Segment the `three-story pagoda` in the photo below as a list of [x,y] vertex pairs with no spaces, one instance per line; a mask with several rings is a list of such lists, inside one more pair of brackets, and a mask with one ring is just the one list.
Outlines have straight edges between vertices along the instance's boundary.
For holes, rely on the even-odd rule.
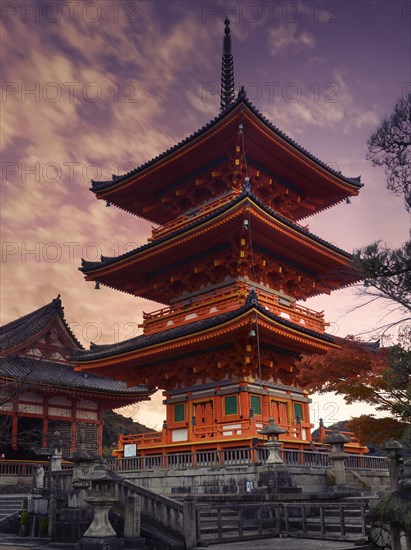
[[122,456],[124,443],[137,443],[141,455],[256,446],[263,437],[257,433],[270,416],[288,432],[280,437],[289,448],[304,448],[311,440],[308,396],[296,383],[294,362],[303,353],[322,353],[337,345],[332,337],[325,333],[324,315],[299,305],[299,301],[349,285],[358,279],[349,254],[315,235],[299,223],[301,219],[329,208],[357,194],[362,185],[359,178],[348,178],[328,167],[271,124],[248,100],[243,88],[235,99],[229,23],[227,19],[224,42],[220,114],[201,129],[164,153],[129,173],[105,182],[93,182],[92,190],[98,198],[156,224],[147,244],[118,257],[102,257],[100,262],[83,261],[82,270],[87,280],[164,304],[160,310],[143,315],[143,335],[113,345],[97,346],[77,354],[77,368],[125,380],[129,385],[142,384],[165,390],[166,418],[162,432],[121,438],[118,455]]

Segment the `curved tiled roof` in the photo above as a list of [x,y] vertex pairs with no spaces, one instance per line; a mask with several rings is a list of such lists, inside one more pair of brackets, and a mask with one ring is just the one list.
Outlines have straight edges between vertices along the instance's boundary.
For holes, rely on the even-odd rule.
[[251,291],[244,305],[235,310],[208,318],[165,330],[154,334],[146,335],[141,335],[128,340],[110,345],[93,345],[90,350],[78,350],[74,351],[72,358],[75,363],[79,363],[101,359],[141,349],[176,339],[184,336],[188,336],[219,325],[231,320],[254,308],[260,313],[285,327],[297,330],[301,333],[311,336],[330,343],[334,343],[334,338],[330,335],[317,332],[287,320],[277,315],[271,313],[258,304],[258,299],[249,299],[253,291]]
[[136,175],[152,165],[176,151],[208,130],[221,120],[242,103],[248,107],[267,127],[311,160],[326,170],[331,174],[339,178],[349,184],[357,188],[362,188],[360,176],[352,178],[343,176],[341,172],[335,170],[323,162],[304,148],[273,124],[255,108],[246,96],[245,92],[242,88],[239,93],[236,101],[208,123],[189,136],[177,143],[177,144],[131,171],[120,176],[114,175],[112,181],[98,181],[92,180],[92,186],[90,190],[96,193],[100,191]]
[[73,347],[83,348],[82,344],[79,342],[71,330],[64,316],[64,308],[61,303],[60,294],[52,302],[28,314],[0,327],[0,352],[4,352],[16,346],[29,340],[50,324],[55,318],[59,318],[65,325],[67,332],[73,343]]
[[292,229],[337,253],[351,259],[351,254],[315,235],[306,229],[267,206],[249,191],[243,191],[242,193],[229,202],[219,208],[204,216],[200,216],[194,221],[175,231],[116,257],[111,257],[101,256],[101,262],[82,260],[82,266],[78,269],[85,273],[109,265],[114,264],[119,261],[132,257],[136,254],[153,247],[204,223],[214,218],[233,206],[241,202],[244,198],[248,197],[263,210],[277,220],[283,223]]
[[143,385],[128,387],[125,382],[116,381],[108,377],[95,375],[91,373],[83,373],[75,371],[72,366],[45,360],[16,356],[0,357],[0,378],[11,379],[16,379],[28,385],[56,387],[55,386],[92,392],[106,393],[118,397],[124,396],[130,399],[144,395],[149,393],[147,386]]

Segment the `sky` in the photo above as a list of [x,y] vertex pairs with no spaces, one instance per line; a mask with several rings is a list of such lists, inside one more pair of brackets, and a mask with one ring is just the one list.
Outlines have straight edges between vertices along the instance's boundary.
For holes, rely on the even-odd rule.
[[[249,99],[273,123],[313,154],[348,177],[361,176],[364,186],[359,197],[305,220],[312,232],[350,252],[378,239],[397,247],[409,237],[410,220],[400,199],[386,189],[383,168],[374,168],[366,158],[366,140],[399,98],[411,92],[411,2],[401,0],[275,1],[84,0],[20,2],[1,1],[1,204],[1,324],[6,323],[47,303],[61,293],[67,321],[83,344],[117,342],[141,333],[142,312],[158,309],[160,305],[103,287],[97,292],[78,270],[82,259],[98,260],[101,255],[117,255],[146,243],[152,225],[114,207],[108,209],[89,189],[91,179],[104,180],[143,164],[202,127],[219,113],[219,89],[224,19],[230,17],[236,88],[244,84]],[[399,314],[390,312],[388,304],[376,304],[351,311],[360,303],[354,288],[309,300],[303,305],[325,312],[331,334],[363,334]],[[346,406],[340,396],[313,396],[312,421],[316,424],[321,416],[327,424],[372,410],[362,405]],[[164,417],[159,393],[149,402],[125,411],[150,427],[159,427]]]

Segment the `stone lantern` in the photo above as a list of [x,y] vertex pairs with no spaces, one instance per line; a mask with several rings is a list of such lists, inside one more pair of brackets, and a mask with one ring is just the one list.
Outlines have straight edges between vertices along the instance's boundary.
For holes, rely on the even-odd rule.
[[287,430],[282,428],[274,422],[274,418],[270,417],[266,426],[260,431],[258,431],[259,434],[266,435],[268,440],[265,446],[269,451],[269,455],[266,461],[266,464],[282,464],[283,462],[279,455],[279,450],[281,446],[281,443],[278,439],[280,434],[287,433]]
[[93,507],[93,519],[80,542],[80,550],[122,550],[124,546],[123,541],[119,539],[109,520],[109,510],[113,507],[117,500],[114,494],[114,489],[113,474],[110,472],[105,464],[99,463],[89,474],[87,478],[91,483],[91,490],[84,499],[89,505]]
[[333,430],[329,436],[324,439],[324,443],[332,445],[331,452],[329,458],[333,461],[335,476],[336,485],[344,485],[346,482],[346,474],[344,461],[348,455],[344,452],[344,444],[350,442],[350,438],[341,433],[337,430]]

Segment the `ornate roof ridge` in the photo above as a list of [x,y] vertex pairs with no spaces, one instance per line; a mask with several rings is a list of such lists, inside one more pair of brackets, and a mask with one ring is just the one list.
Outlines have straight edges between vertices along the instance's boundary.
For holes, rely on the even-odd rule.
[[246,197],[250,198],[253,202],[267,213],[282,223],[326,247],[350,259],[351,254],[319,237],[311,232],[278,212],[267,206],[249,190],[243,190],[240,194],[219,208],[203,216],[196,218],[193,222],[182,227],[177,230],[116,257],[111,257],[102,255],[100,262],[86,260],[82,258],[82,265],[78,270],[85,272],[100,268],[106,265],[110,265],[133,256],[137,253],[166,241],[179,235],[217,216],[237,203],[241,202]]
[[277,315],[271,313],[258,303],[258,297],[256,292],[250,291],[244,304],[237,309],[229,312],[189,323],[153,334],[137,336],[128,340],[110,345],[106,346],[99,346],[89,350],[74,350],[72,358],[75,363],[79,363],[124,353],[138,349],[143,349],[146,347],[193,334],[229,321],[254,308],[260,313],[288,328],[299,331],[304,334],[315,337],[334,344],[334,337],[326,333],[320,333],[299,325]]
[[255,115],[271,130],[311,160],[333,175],[350,184],[358,188],[362,188],[361,176],[353,177],[344,176],[340,171],[335,170],[319,159],[268,120],[251,102],[247,97],[243,86],[238,93],[237,99],[212,120],[204,125],[199,129],[162,153],[156,156],[130,171],[121,175],[113,175],[112,181],[101,181],[91,180],[92,185],[90,190],[97,193],[101,190],[123,181],[137,174],[172,153],[199,136],[221,120],[242,103]]
[[66,320],[60,294],[49,303],[27,314],[1,326],[0,329],[0,352],[4,352],[9,349],[33,337],[48,325],[54,317],[58,317],[63,323],[72,340],[76,343],[79,348],[84,349],[84,347],[74,334]]

